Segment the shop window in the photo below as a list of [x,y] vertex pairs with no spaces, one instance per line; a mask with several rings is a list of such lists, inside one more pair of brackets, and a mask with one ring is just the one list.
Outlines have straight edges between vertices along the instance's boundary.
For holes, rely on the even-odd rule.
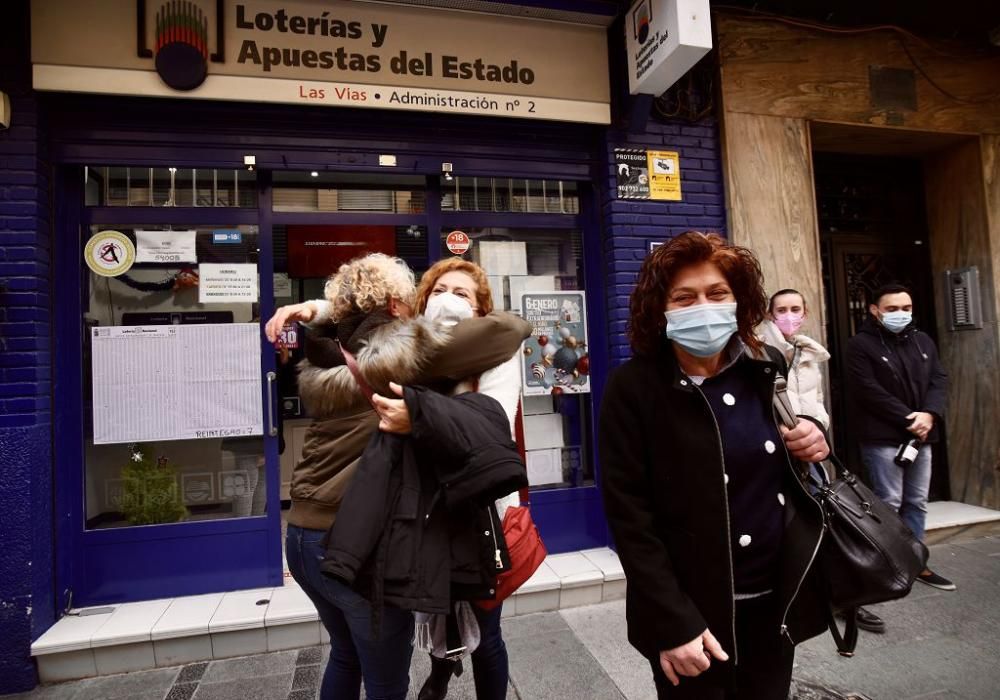
[[473,211],[507,213],[562,214],[579,214],[579,204],[576,182],[508,178],[452,177],[441,178],[442,200],[442,211]]
[[253,208],[257,206],[256,173],[244,170],[198,169],[169,167],[159,168],[111,166],[85,167],[85,201],[88,206],[115,207],[156,207],[167,206],[190,207],[232,207]]
[[389,176],[365,174],[350,174],[310,172],[290,172],[283,171],[274,173],[273,210],[280,212],[342,212],[410,214],[419,214],[425,212],[425,179],[418,176]]
[[[136,247],[139,261],[117,277],[103,277],[85,268],[84,343],[85,524],[89,530],[264,515],[266,501],[259,312],[256,300],[258,249],[256,226],[194,226],[172,231],[157,224],[139,227],[104,225],[91,228],[91,241],[125,244],[122,235]],[[149,261],[174,256],[183,262]],[[219,301],[206,299],[210,288]]]
[[[589,347],[584,329],[586,306],[577,303],[585,298],[581,232],[573,230],[513,228],[462,228],[472,241],[465,257],[481,265],[487,271],[495,309],[511,311],[531,320],[538,316],[522,308],[523,294],[582,293],[551,296],[576,305],[569,322],[544,332],[543,345],[529,341],[518,355],[520,375],[526,394],[523,400],[523,415],[529,481],[533,490],[592,485],[594,481],[592,438],[590,432],[592,405],[589,389]],[[449,236],[451,229],[441,231],[442,251],[456,243]]]

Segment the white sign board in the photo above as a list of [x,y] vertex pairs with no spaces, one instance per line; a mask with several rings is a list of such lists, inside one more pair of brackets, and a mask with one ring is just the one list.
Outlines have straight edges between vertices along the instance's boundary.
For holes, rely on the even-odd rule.
[[263,435],[260,355],[260,326],[256,323],[246,324],[206,324],[159,326],[121,326],[99,327],[91,330],[92,358],[94,444],[102,444]]
[[672,86],[712,48],[709,0],[638,0],[627,13],[625,29],[630,92],[660,95]]
[[226,264],[204,263],[199,266],[199,303],[210,303],[255,302],[259,299],[259,294],[256,264]]
[[38,0],[32,2],[31,41],[34,88],[40,90],[320,106],[422,111],[610,124],[610,90],[605,26],[416,6],[424,3],[354,2],[345,0]]
[[150,230],[136,230],[136,262],[143,263],[197,263],[196,242],[197,230],[172,231]]

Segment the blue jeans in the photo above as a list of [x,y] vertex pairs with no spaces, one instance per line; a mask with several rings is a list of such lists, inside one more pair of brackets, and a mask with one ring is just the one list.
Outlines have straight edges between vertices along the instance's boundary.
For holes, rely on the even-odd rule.
[[932,465],[932,450],[930,445],[922,445],[912,465],[905,468],[899,466],[893,461],[899,446],[875,444],[862,444],[860,448],[862,460],[868,470],[875,494],[893,509],[898,511],[903,521],[920,541],[924,541],[928,497],[930,485]]
[[501,631],[501,619],[502,605],[490,611],[484,610],[473,604],[473,608],[480,628],[480,644],[471,656],[477,700],[504,700],[507,696],[509,674],[508,655]]
[[325,553],[321,544],[325,531],[306,529],[289,524],[286,539],[286,553],[289,569],[293,577],[313,602],[330,637],[331,651],[321,687],[321,700],[357,700],[360,695],[360,685],[363,677],[367,697],[371,700],[405,700],[408,689],[414,625],[411,612],[386,607],[382,611],[379,637],[375,637],[372,622],[372,608],[369,602],[343,583],[324,576],[319,567]]

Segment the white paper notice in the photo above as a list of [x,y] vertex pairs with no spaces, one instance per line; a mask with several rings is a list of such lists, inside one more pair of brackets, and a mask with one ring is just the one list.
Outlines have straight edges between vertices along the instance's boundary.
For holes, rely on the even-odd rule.
[[136,262],[169,263],[197,262],[196,244],[197,230],[174,231],[145,230],[136,230]]
[[292,298],[292,284],[289,275],[285,273],[273,273],[273,293],[276,298]]
[[258,301],[259,295],[256,264],[212,264],[204,263],[199,266],[199,303],[210,303],[253,302]]
[[563,481],[562,466],[562,451],[558,449],[546,449],[542,450],[526,451],[526,467],[529,486],[559,483]]
[[515,276],[511,275],[509,279],[511,306],[510,310],[516,313],[520,313],[522,301],[521,298],[523,293],[530,292],[534,292],[555,291],[555,276]]
[[479,263],[489,275],[501,276],[506,275],[527,275],[526,242],[490,241],[479,241],[477,245]]
[[163,326],[113,326],[92,328],[93,425],[94,443],[100,444],[259,435],[263,433],[260,357],[260,325],[253,324],[206,324]]

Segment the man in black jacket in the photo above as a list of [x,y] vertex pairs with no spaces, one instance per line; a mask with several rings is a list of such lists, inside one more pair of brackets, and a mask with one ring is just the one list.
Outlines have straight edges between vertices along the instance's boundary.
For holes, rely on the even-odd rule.
[[[947,375],[941,365],[935,345],[928,335],[918,330],[912,320],[912,296],[906,287],[897,284],[883,286],[873,294],[868,317],[857,334],[848,343],[849,394],[852,404],[851,414],[863,461],[869,472],[874,492],[887,504],[899,510],[901,518],[919,539],[924,540],[926,511],[931,474],[931,449],[928,444],[938,440],[946,403]],[[924,583],[943,590],[955,590],[954,583],[926,568],[919,578]],[[894,460],[901,447],[915,438],[917,453],[906,466],[899,466]]]

